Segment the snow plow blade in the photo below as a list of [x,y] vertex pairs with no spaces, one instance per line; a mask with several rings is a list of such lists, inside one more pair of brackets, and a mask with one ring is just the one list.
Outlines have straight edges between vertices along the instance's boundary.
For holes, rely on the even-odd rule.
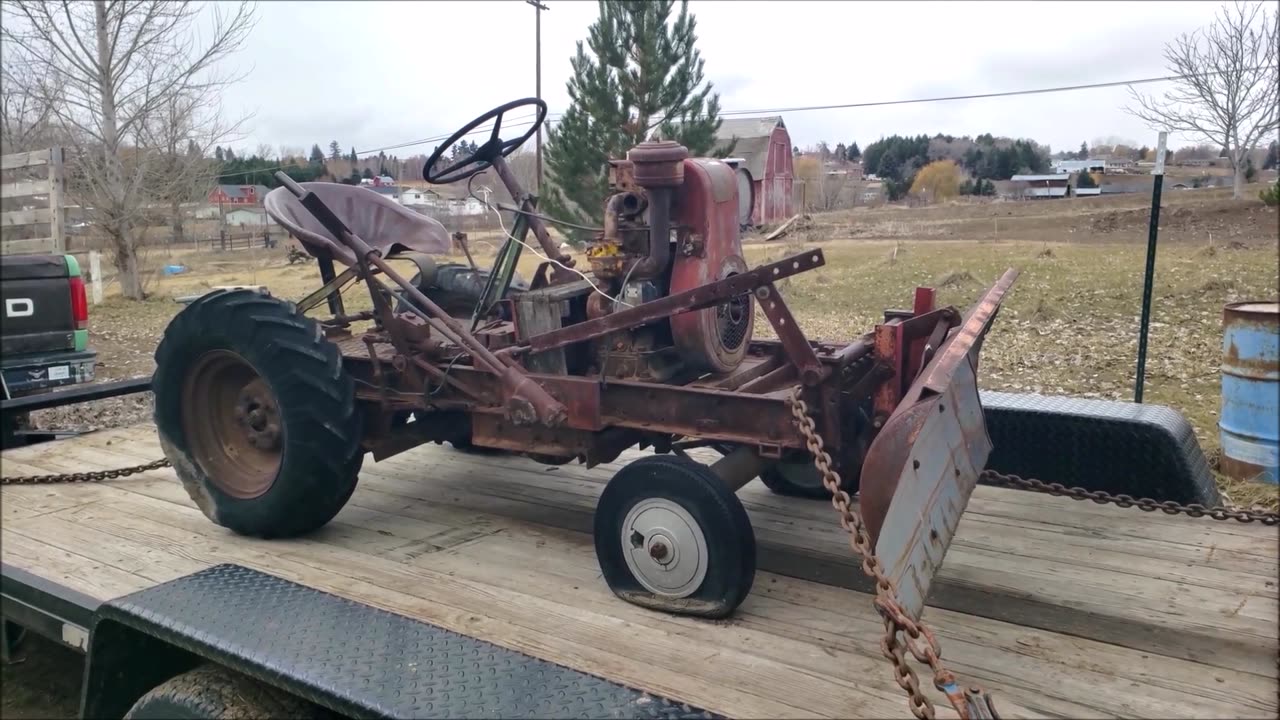
[[876,554],[888,578],[894,583],[901,608],[915,621],[923,611],[930,583],[939,569],[992,447],[977,389],[977,365],[983,339],[990,328],[1006,292],[1019,274],[1011,268],[981,297],[928,361],[870,446],[863,465],[860,488],[860,509]]

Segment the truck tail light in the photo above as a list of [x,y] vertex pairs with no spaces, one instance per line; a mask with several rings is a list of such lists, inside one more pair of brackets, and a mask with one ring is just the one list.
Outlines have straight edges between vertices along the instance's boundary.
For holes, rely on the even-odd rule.
[[87,328],[88,318],[88,305],[85,285],[82,277],[70,277],[71,307],[75,330],[82,330]]

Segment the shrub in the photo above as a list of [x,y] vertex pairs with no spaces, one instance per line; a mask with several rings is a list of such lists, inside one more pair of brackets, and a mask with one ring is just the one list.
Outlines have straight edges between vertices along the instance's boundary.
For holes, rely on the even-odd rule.
[[1265,205],[1273,207],[1280,205],[1280,178],[1272,186],[1259,192],[1259,197]]

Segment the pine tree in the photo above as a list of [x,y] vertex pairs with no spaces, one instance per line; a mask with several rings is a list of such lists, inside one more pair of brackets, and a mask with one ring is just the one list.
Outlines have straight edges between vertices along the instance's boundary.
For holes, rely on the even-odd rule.
[[219,162],[223,162],[225,158],[223,150],[220,146],[216,146],[214,156],[215,154],[215,160]]
[[1087,160],[1089,156],[1089,149],[1086,142],[1082,142],[1082,143],[1076,157],[1077,160]]
[[856,141],[849,146],[847,153],[847,159],[852,162],[858,162],[861,158],[862,154]]
[[[715,148],[719,119],[719,95],[712,93],[712,83],[704,83],[704,63],[696,46],[696,21],[683,0],[674,23],[669,23],[676,1],[631,2],[599,0],[599,16],[589,29],[585,48],[581,40],[571,62],[573,73],[567,85],[571,103],[549,135],[544,151],[549,184],[543,200],[548,214],[592,224],[602,223],[607,159],[624,157],[627,150],[656,134],[685,145],[692,156],[705,156]],[[732,149],[732,144],[715,154],[724,158]]]
[[354,146],[352,146],[348,159],[353,165],[353,166],[358,164],[359,160],[355,150]]
[[336,161],[342,159],[342,154],[340,150],[340,146],[336,140],[333,140],[329,145],[329,155],[330,159]]
[[313,144],[313,146],[310,153],[309,160],[312,165],[322,165],[325,159],[325,155],[318,144]]

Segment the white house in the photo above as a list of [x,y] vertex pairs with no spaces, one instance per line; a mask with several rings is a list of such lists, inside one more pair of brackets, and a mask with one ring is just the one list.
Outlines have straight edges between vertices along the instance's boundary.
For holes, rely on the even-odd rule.
[[425,189],[410,187],[404,187],[401,192],[400,199],[401,204],[412,207],[435,207],[439,205],[439,196],[431,191]]
[[226,225],[237,227],[263,227],[269,225],[275,225],[275,221],[264,211],[260,209],[238,208],[237,209],[226,212]]

